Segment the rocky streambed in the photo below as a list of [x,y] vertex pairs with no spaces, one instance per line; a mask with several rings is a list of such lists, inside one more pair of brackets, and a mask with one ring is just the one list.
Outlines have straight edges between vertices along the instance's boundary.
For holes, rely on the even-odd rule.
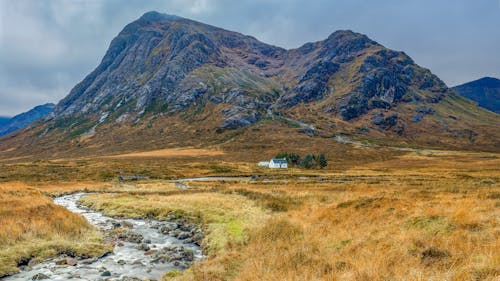
[[35,265],[28,264],[21,267],[21,272],[2,279],[6,281],[21,280],[127,280],[160,280],[162,275],[171,270],[182,270],[203,258],[200,245],[203,236],[200,229],[195,225],[185,221],[172,218],[172,221],[160,221],[145,219],[126,219],[120,220],[105,216],[101,213],[79,205],[78,201],[85,193],[60,196],[53,201],[75,213],[81,214],[92,224],[102,230],[114,245],[114,251],[99,258],[91,258],[64,256],[60,256]]

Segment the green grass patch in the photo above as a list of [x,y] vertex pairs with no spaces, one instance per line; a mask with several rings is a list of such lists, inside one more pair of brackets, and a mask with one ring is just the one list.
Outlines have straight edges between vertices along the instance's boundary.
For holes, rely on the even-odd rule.
[[428,234],[447,233],[451,233],[456,227],[451,223],[449,221],[446,217],[440,216],[431,216],[429,217],[421,217],[415,218],[410,220],[405,223],[406,228],[411,229],[418,229]]

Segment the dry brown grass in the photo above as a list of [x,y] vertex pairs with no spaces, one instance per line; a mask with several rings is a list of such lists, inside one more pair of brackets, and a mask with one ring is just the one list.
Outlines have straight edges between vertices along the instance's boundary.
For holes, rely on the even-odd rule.
[[500,225],[498,219],[500,215],[498,196],[500,190],[499,185],[483,184],[474,180],[445,179],[427,184],[424,179],[417,180],[424,185],[415,185],[416,179],[397,177],[380,183],[355,183],[345,184],[323,183],[289,183],[285,188],[278,185],[261,185],[227,186],[228,189],[247,189],[260,193],[280,192],[303,202],[301,206],[291,205],[288,211],[275,213],[274,217],[253,230],[245,247],[236,247],[232,252],[199,264],[177,280],[497,280],[500,276]]
[[184,157],[188,157],[211,156],[217,156],[225,154],[220,150],[214,150],[195,148],[173,148],[169,149],[163,149],[150,151],[121,154],[109,156],[106,157],[115,158],[141,158],[145,157],[147,158],[151,157],[156,158],[161,158]]
[[5,183],[0,185],[0,276],[17,271],[16,265],[39,261],[61,253],[69,254],[74,256],[85,255],[95,255],[102,254],[105,248],[101,243],[101,236],[99,232],[87,223],[83,217],[72,213],[62,207],[55,205],[50,198],[44,196],[36,189],[21,183]]
[[[162,180],[124,183],[109,182],[105,184],[85,183],[37,183],[36,188],[48,194],[85,189],[112,193],[92,196],[85,199],[86,203],[111,215],[142,216],[164,218],[173,213],[186,216],[204,223],[214,242],[221,237],[238,237],[223,241],[207,259],[173,280],[439,280],[498,280],[500,276],[500,154],[444,151],[400,152],[384,157],[379,153],[368,161],[356,163],[357,159],[371,152],[369,148],[353,153],[355,160],[330,157],[331,166],[323,171],[292,169],[285,171],[273,171],[257,168],[254,164],[227,160],[220,162],[201,157],[188,160],[174,159],[164,166],[160,159],[151,162],[138,157],[134,163],[159,175],[164,167],[170,175],[261,174],[260,180],[245,182],[190,182],[188,191],[179,190],[171,183]],[[88,162],[85,167],[100,170],[110,163],[119,171],[128,171],[133,162]],[[19,165],[10,166],[17,174]],[[67,169],[61,167],[60,173],[68,173]]]

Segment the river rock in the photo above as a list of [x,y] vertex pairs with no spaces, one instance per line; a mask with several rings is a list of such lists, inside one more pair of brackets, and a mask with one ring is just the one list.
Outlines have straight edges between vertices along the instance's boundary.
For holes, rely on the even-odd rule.
[[183,253],[183,258],[188,261],[193,261],[194,259],[194,252],[191,250],[185,250]]
[[184,240],[190,237],[191,236],[189,232],[181,232],[177,237],[178,239],[183,240]]
[[47,275],[42,273],[37,273],[39,274],[35,274],[32,278],[32,280],[41,280],[47,279],[51,278]]
[[77,261],[75,259],[68,257],[66,258],[61,260],[55,261],[56,265],[64,265],[75,266],[77,265]]
[[143,243],[138,246],[137,247],[138,250],[141,250],[146,252],[150,250],[150,247],[146,244]]
[[121,224],[123,227],[129,228],[133,228],[133,224],[129,222],[125,221],[122,221]]
[[141,260],[138,259],[136,260],[131,264],[134,265],[144,265]]
[[111,272],[106,270],[107,271],[102,272],[101,275],[101,276],[106,277],[107,277],[111,276]]
[[71,258],[66,258],[66,264],[70,266],[75,266],[77,265],[77,261],[75,259]]
[[152,255],[158,251],[156,250],[150,250],[148,251],[147,251],[143,254],[147,256],[149,255]]
[[141,281],[141,279],[134,277],[123,277],[123,278],[119,280],[123,281]]
[[97,262],[97,258],[87,258],[89,259],[84,259],[79,262],[82,264],[91,264],[95,262],[96,260]]

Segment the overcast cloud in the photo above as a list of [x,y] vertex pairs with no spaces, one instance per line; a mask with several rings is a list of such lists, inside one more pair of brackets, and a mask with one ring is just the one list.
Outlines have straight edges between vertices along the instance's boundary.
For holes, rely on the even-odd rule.
[[125,25],[151,10],[182,16],[253,36],[264,42],[287,48],[295,48],[307,42],[322,40],[335,30],[348,29],[363,33],[389,48],[405,51],[419,64],[428,68],[451,86],[486,76],[500,77],[500,0],[320,0],[149,0],[0,0],[0,115],[14,115],[44,102],[56,102],[68,94],[72,87],[97,66],[112,39]]

